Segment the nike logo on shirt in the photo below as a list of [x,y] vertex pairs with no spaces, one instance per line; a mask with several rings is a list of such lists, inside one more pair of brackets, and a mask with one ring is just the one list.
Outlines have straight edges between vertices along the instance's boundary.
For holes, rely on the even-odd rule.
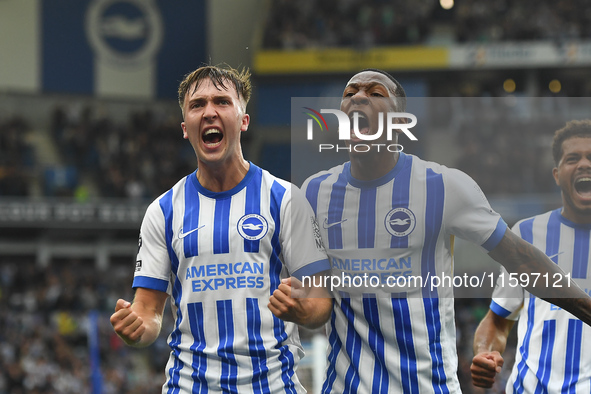
[[182,227],[178,234],[178,239],[182,239],[189,235],[190,234],[204,227],[206,225],[202,225],[194,229],[184,233]]
[[551,259],[558,256],[559,255],[563,254],[565,252],[560,252],[551,256],[548,256],[549,259]]
[[346,219],[345,219],[335,222],[329,224],[327,219],[326,217],[323,224],[323,228],[326,229],[327,229],[336,225],[344,222],[348,220]]

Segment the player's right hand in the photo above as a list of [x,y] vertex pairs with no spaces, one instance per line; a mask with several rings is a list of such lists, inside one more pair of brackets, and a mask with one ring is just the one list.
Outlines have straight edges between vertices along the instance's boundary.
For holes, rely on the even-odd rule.
[[138,344],[142,336],[145,331],[145,327],[143,323],[143,319],[135,312],[131,308],[132,304],[126,300],[120,299],[116,302],[115,313],[111,314],[110,321],[116,333],[126,344],[131,345]]
[[471,367],[470,367],[473,385],[477,387],[487,388],[491,388],[495,381],[496,374],[500,373],[504,362],[504,360],[498,351],[494,351],[490,352],[483,352],[478,354],[473,358]]

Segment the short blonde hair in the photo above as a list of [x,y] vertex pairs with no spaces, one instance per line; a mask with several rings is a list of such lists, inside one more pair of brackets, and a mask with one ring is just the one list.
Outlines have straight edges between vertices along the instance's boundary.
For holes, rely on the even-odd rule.
[[184,106],[185,98],[191,87],[195,84],[193,89],[197,90],[201,81],[208,77],[217,89],[221,89],[228,90],[229,87],[225,84],[229,81],[233,84],[239,98],[244,101],[245,108],[250,99],[252,91],[252,85],[250,80],[251,74],[247,67],[240,70],[235,69],[229,66],[222,67],[220,66],[208,66],[201,67],[186,75],[180,84],[178,90],[178,101],[184,116]]

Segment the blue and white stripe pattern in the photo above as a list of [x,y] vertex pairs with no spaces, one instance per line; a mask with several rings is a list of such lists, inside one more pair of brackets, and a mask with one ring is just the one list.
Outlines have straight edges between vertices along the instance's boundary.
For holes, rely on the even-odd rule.
[[269,297],[285,276],[307,276],[330,268],[323,250],[318,248],[314,234],[313,213],[302,192],[288,183],[278,179],[251,163],[247,175],[234,189],[216,194],[203,188],[194,173],[183,179],[149,206],[142,225],[138,262],[133,285],[167,292],[171,295],[175,326],[168,342],[172,350],[166,369],[166,381],[161,392],[170,394],[219,392],[238,393],[300,393],[304,391],[294,372],[303,353],[296,326],[276,318],[267,307]]
[[[591,329],[571,314],[528,293],[520,287],[511,287],[506,280],[503,288],[499,280],[494,291],[490,309],[498,315],[510,319],[518,319],[518,346],[515,363],[506,388],[507,393],[583,393],[587,394],[591,392],[591,354],[583,352],[583,343],[591,343]],[[518,222],[513,229],[520,237],[543,251],[566,272],[571,274],[576,283],[588,293],[591,291],[591,281],[587,280],[590,255],[591,225],[576,224],[562,217],[561,208]],[[549,285],[554,284],[554,279],[549,277]],[[545,278],[541,277],[537,279],[546,282]]]
[[[492,250],[504,235],[507,226],[491,208],[477,185],[463,173],[401,153],[397,164],[388,174],[374,181],[363,182],[351,177],[350,162],[310,177],[304,184],[303,189],[317,217],[332,265],[334,275],[359,276],[365,274],[379,277],[382,284],[388,276],[431,276],[453,273],[452,236],[458,236]],[[419,289],[379,290],[368,288],[336,292],[332,320],[327,326],[329,345],[327,371],[322,393],[458,393],[460,389],[456,373],[457,361],[453,302],[453,293],[450,288],[432,290],[428,287]]]

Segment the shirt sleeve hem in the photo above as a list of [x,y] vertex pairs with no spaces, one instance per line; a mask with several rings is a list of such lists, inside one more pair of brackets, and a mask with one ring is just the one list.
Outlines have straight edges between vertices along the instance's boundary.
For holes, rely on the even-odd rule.
[[496,314],[501,317],[506,318],[510,316],[512,312],[504,308],[498,304],[493,300],[492,300],[490,305],[490,309]]
[[331,267],[328,259],[324,259],[309,264],[295,271],[292,275],[301,281],[303,276],[311,276],[316,274],[320,272],[330,270]]
[[168,287],[168,281],[163,280],[144,276],[136,276],[133,281],[132,287],[135,289],[139,287],[143,288],[147,288],[164,292],[166,292]]
[[491,235],[482,245],[486,250],[491,251],[499,244],[503,237],[508,227],[505,221],[500,217],[495,229]]

